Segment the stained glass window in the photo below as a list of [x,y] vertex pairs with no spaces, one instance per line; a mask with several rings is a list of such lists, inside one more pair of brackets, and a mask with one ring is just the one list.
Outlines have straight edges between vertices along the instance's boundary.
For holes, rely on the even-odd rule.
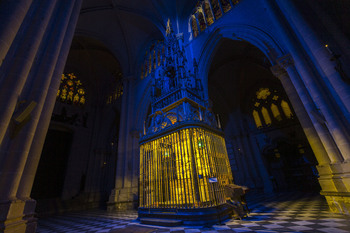
[[224,13],[228,12],[231,8],[231,4],[230,4],[229,0],[221,0],[221,2]]
[[[190,25],[192,29],[194,39],[198,35],[199,31],[202,31],[207,27],[213,24],[215,20],[218,20],[225,13],[226,13],[232,9],[232,6],[234,6],[239,3],[240,0],[203,0],[197,2],[196,7],[190,19]],[[198,28],[196,20],[198,20],[199,24],[199,28]]]
[[143,70],[145,70],[145,74],[144,77],[147,77],[149,72],[149,67],[148,62],[149,64],[148,59],[148,53],[146,50],[144,65],[145,69]]
[[67,74],[62,74],[61,79],[61,84],[59,89],[57,93],[57,100],[64,103],[71,104],[84,105],[86,100],[85,93],[85,91],[81,82],[74,73],[69,73]]
[[149,73],[151,73],[152,69],[152,53],[150,53],[149,58],[149,64],[148,62],[149,66]]
[[203,7],[206,19],[207,25],[209,26],[214,23],[214,19],[211,9],[209,2],[205,1],[203,5]]
[[165,60],[165,46],[163,46],[162,49],[162,57],[163,57],[162,61],[164,64]]
[[271,93],[269,89],[270,88],[260,88],[256,93],[257,99],[259,99],[263,100],[267,99],[267,98]]
[[154,49],[153,54],[153,67],[155,70],[157,66],[156,57],[156,52]]
[[273,88],[261,87],[255,92],[255,96],[252,100],[251,104],[252,110],[252,115],[257,128],[269,127],[275,123],[279,124],[285,120],[293,118],[293,114],[289,104],[286,99],[286,96],[279,89]]
[[231,0],[233,5],[234,5],[238,4],[240,0]]
[[114,73],[114,78],[115,76],[114,82],[109,84],[112,88],[109,92],[110,93],[108,97],[107,95],[107,99],[106,104],[111,104],[117,101],[123,94],[123,75],[121,71],[120,70]]
[[145,78],[144,77],[144,66],[141,66],[141,79]]
[[191,18],[191,25],[192,29],[193,37],[197,37],[199,33],[199,32],[196,19],[194,15],[192,15]]
[[287,102],[283,100],[281,102],[281,106],[283,111],[285,115],[288,119],[292,118],[293,115],[291,110]]
[[161,63],[160,56],[161,56],[160,53],[161,52],[159,48],[158,50],[157,57],[157,62],[158,64],[156,65],[160,66],[160,61]]
[[141,64],[140,71],[140,75],[141,79],[145,78],[146,77],[155,70],[158,65],[159,67],[162,61],[162,58],[164,58],[164,52],[163,41],[155,41],[157,42],[152,43],[150,47],[146,50],[144,57],[143,63]]
[[253,116],[255,123],[257,127],[258,128],[262,127],[262,123],[258,112],[255,110],[253,110]]
[[272,122],[269,114],[266,108],[264,107],[262,107],[261,112],[262,114],[266,125],[270,125]]
[[200,27],[201,32],[202,31],[205,30],[206,26],[206,24],[203,13],[199,11],[197,14],[198,19]]
[[117,84],[116,87],[113,92],[109,97],[108,95],[107,102],[105,103],[110,104],[119,99],[123,94],[123,87],[122,80],[120,79]]
[[282,119],[280,112],[277,106],[273,103],[271,105],[271,111],[273,115],[273,117],[279,121],[283,120]]
[[218,0],[210,0],[211,4],[214,14],[216,20],[219,19],[222,15],[222,14],[219,3],[218,4]]

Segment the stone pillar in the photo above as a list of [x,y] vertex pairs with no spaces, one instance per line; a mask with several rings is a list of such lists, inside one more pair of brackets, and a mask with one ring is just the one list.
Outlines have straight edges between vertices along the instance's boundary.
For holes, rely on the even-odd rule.
[[139,147],[140,131],[135,129],[134,128],[132,135],[132,149],[133,147],[132,154],[132,162],[131,160],[132,168],[132,179],[131,184],[133,195],[133,200],[134,202],[138,200],[138,192],[140,168],[140,152]]
[[44,35],[48,25],[56,3],[56,1],[46,1],[41,3],[35,2],[36,5],[31,7],[25,19],[22,24],[21,28],[13,42],[14,46],[9,50],[3,63],[0,69],[1,73],[0,81],[1,79],[0,98],[0,109],[3,109],[0,113],[0,128],[2,129],[0,132],[0,146],[10,124],[11,118],[18,104],[18,97],[20,96],[25,83],[33,64]]
[[[273,185],[269,175],[268,170],[264,162],[263,155],[257,140],[257,135],[247,134],[246,137],[247,142],[247,147],[250,151],[252,156],[252,160],[253,160],[256,167],[257,172],[260,178],[260,180],[263,184],[263,189],[264,193],[272,193],[273,191]],[[249,124],[250,123],[246,122],[245,126],[249,131]],[[241,128],[242,126],[244,124],[241,124]]]
[[[268,8],[273,21],[276,23],[276,26],[281,38],[290,52],[295,62],[295,68],[302,78],[302,80],[316,105],[318,110],[315,114],[320,119],[324,118],[324,122],[332,137],[340,153],[345,161],[350,161],[350,140],[349,133],[347,130],[348,122],[343,120],[343,108],[332,97],[332,90],[326,86],[315,73],[315,67],[310,66],[309,60],[303,47],[303,43],[300,43],[292,28],[288,23],[278,7],[273,0],[264,0],[264,1]],[[282,63],[283,59],[279,61]]]
[[[52,112],[61,75],[70,44],[80,8],[81,0],[73,1],[51,1],[43,3],[35,3],[27,17],[13,43],[17,48],[13,50],[11,46],[5,61],[2,64],[1,69],[6,75],[1,90],[8,88],[4,94],[9,95],[9,102],[4,101],[0,104],[7,110],[0,117],[6,136],[2,142],[0,150],[0,198],[0,231],[9,232],[35,232],[36,221],[34,217],[35,201],[30,199],[30,194],[47,129],[49,120]],[[19,96],[28,103],[34,103],[35,108],[30,111],[25,107],[13,105]],[[19,113],[28,115],[19,121],[17,119]],[[43,127],[41,120],[46,120]],[[44,111],[51,107],[51,111]],[[12,122],[10,126],[11,117]]]
[[235,121],[240,132],[239,135],[243,151],[245,156],[245,160],[248,166],[247,171],[249,173],[254,184],[254,188],[257,188],[258,183],[261,183],[261,179],[260,181],[261,176],[258,176],[258,171],[256,161],[254,157],[254,153],[253,153],[249,144],[249,134],[246,128],[245,129],[246,125],[245,123],[244,125],[242,113],[240,116],[236,118],[236,120]]
[[241,137],[241,141],[244,149],[246,160],[248,167],[248,171],[250,174],[252,178],[255,188],[258,188],[259,182],[260,184],[262,180],[261,179],[262,177],[257,173],[259,172],[255,157],[251,147],[250,144],[248,132],[244,132],[246,133],[242,133]]
[[[333,56],[330,49],[336,49],[338,47],[333,37],[330,42],[330,37],[324,38],[325,30],[317,19],[317,17],[314,17],[312,22],[305,20],[303,15],[298,10],[292,0],[277,0],[277,2],[289,23],[294,26],[299,37],[305,42],[312,57],[315,67],[318,67],[319,76],[324,79],[324,81],[328,88],[335,89],[329,93],[335,98],[338,105],[342,106],[342,112],[344,115],[345,119],[350,120],[350,86],[342,80],[341,74],[335,70],[336,62],[330,60]],[[345,36],[338,33],[335,37],[344,44],[346,42],[348,44],[341,46],[345,48],[350,48],[350,42],[344,38]],[[343,49],[339,49],[340,53],[344,53]],[[328,43],[328,48],[324,47]],[[345,69],[347,64],[343,64]],[[348,74],[349,78],[350,83],[350,74]],[[317,3],[312,5],[317,5]]]
[[2,0],[0,3],[0,22],[7,22],[0,24],[0,67],[4,59],[13,42],[16,35],[33,1],[34,0],[20,0],[16,1],[10,0]]
[[[279,65],[271,66],[271,70],[274,75],[279,78],[290,100],[296,114],[313,151],[320,165],[329,164],[330,162],[335,163],[339,163],[342,159],[330,135],[316,118],[318,111],[313,101],[296,70],[294,66],[293,60],[289,55],[284,57],[284,69]],[[288,56],[289,62],[285,61]],[[315,128],[319,129],[317,132]]]
[[[332,18],[328,14],[325,10],[320,7],[319,2],[316,2],[312,0],[307,0],[309,1],[305,1],[309,6],[310,9],[314,10],[315,14],[319,17],[314,17],[315,21],[314,20],[314,25],[317,24],[319,25],[321,21],[321,23],[324,28],[327,32],[327,35],[332,35],[334,40],[330,41],[323,41],[328,43],[332,50],[332,46],[338,47],[338,51],[334,51],[336,52],[341,51],[341,60],[345,62],[347,65],[350,61],[350,38],[347,37],[340,29],[339,25],[336,25]],[[326,35],[325,31],[323,30],[318,32]],[[348,68],[348,75],[349,73],[349,67],[345,67],[343,68]],[[332,17],[336,17],[338,16],[334,16]]]
[[53,110],[56,101],[57,91],[60,85],[61,76],[64,68],[69,51],[71,43],[73,37],[81,6],[82,0],[76,0],[72,13],[66,17],[70,17],[66,30],[59,54],[52,77],[52,81],[51,81],[42,111],[40,116],[39,123],[36,129],[25,167],[17,193],[17,197],[22,200],[26,201],[24,214],[24,218],[27,222],[27,230],[30,226],[31,229],[36,227],[36,219],[34,218],[35,212],[35,201],[29,197],[34,181],[37,168],[39,162],[47,131],[50,123]]
[[[243,184],[246,178],[245,177],[246,175],[244,169],[241,173],[241,169],[243,169],[243,165],[242,163],[240,154],[238,150],[239,148],[236,135],[230,135],[229,138],[231,146],[232,146],[233,156],[236,162],[237,166],[237,174],[233,173],[234,178],[234,182],[237,184]],[[227,138],[227,134],[225,134],[226,139]]]
[[[242,182],[244,182],[245,183],[240,183],[240,185],[244,185],[249,187],[251,188],[255,188],[255,183],[252,177],[252,175],[249,168],[248,152],[247,152],[245,147],[242,142],[243,141],[242,132],[240,128],[238,127],[231,127],[230,132],[232,139],[232,144],[234,148],[234,155],[239,163],[240,165],[240,169],[239,167],[240,173],[241,173],[243,178]],[[237,124],[239,125],[239,114],[238,112],[234,112],[229,115],[229,121],[232,122],[238,122]]]
[[[322,188],[321,194],[325,195],[331,208],[336,211],[346,212],[348,208],[347,205],[348,201],[344,199],[347,195],[349,184],[346,178],[349,171],[346,164],[343,163],[342,157],[338,150],[334,140],[327,127],[326,127],[324,118],[318,113],[311,97],[295,67],[292,58],[288,55],[281,58],[276,61],[280,64],[272,67],[271,70],[281,81],[290,100],[307,137],[307,138],[319,164],[317,168],[319,172],[319,181]],[[338,197],[341,192],[342,203],[342,207],[334,207],[338,201],[334,201],[334,196]],[[332,197],[328,197],[327,194],[332,194]]]
[[123,209],[131,209],[135,208],[135,203],[134,196],[138,194],[138,183],[135,188],[132,180],[135,179],[133,170],[134,156],[139,156],[138,150],[135,153],[135,148],[138,148],[134,141],[137,132],[132,128],[135,118],[133,115],[134,110],[133,85],[135,80],[133,75],[123,79],[123,87],[122,106],[120,124],[119,138],[118,147],[117,168],[115,184],[115,189],[113,189],[108,202],[108,210]]

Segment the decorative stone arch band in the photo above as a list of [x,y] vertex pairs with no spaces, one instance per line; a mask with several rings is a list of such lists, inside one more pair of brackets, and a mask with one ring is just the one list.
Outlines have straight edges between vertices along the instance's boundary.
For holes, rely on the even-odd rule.
[[[270,33],[257,27],[250,25],[233,25],[231,26],[222,26],[218,29],[214,30],[202,47],[199,59],[198,60],[200,76],[204,79],[203,85],[205,90],[204,94],[208,95],[208,75],[211,63],[213,59],[213,54],[218,44],[222,38],[226,38],[234,40],[247,41],[261,50],[269,60],[273,68],[272,71],[274,75],[281,76],[285,75],[284,82],[282,84],[286,91],[289,98],[304,129],[308,129],[305,133],[315,154],[317,159],[320,164],[327,164],[329,161],[327,153],[324,148],[317,132],[305,108],[304,104],[300,100],[294,86],[296,84],[291,82],[289,75],[285,70],[293,64],[293,59],[288,53],[283,43],[274,38]],[[278,78],[282,81],[281,77]]]

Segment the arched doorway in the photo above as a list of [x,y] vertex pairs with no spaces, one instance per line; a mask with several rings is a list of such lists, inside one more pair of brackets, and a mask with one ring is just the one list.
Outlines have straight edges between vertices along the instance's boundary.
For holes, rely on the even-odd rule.
[[31,197],[37,200],[47,199],[52,198],[57,198],[61,197],[63,189],[64,183],[64,176],[56,174],[65,174],[67,167],[68,157],[71,147],[73,135],[71,131],[62,129],[61,130],[53,129],[49,129],[44,146],[31,193]]
[[226,142],[236,183],[255,189],[270,191],[287,191],[291,190],[316,191],[321,190],[317,181],[317,172],[315,168],[317,162],[289,100],[279,80],[270,72],[271,63],[261,50],[246,41],[235,41],[228,39],[221,39],[217,46],[213,55],[208,74],[208,89],[209,97],[213,103],[214,112],[219,114],[226,137]]
[[[51,119],[50,125],[43,152],[38,168],[32,194],[37,201],[37,213],[43,214],[105,206],[112,189],[114,188],[119,134],[119,127],[121,107],[121,97],[123,93],[122,82],[122,70],[119,62],[107,47],[98,40],[80,36],[76,36],[73,40],[67,60],[64,73],[61,78],[61,84],[57,94],[56,102]],[[53,195],[47,195],[46,183],[50,183],[55,191]],[[52,171],[56,171],[54,175],[55,179],[50,175]]]
[[266,162],[271,181],[275,191],[300,191],[317,192],[321,190],[317,180],[318,175],[315,158],[309,146],[301,144],[306,141],[300,141],[299,144],[289,140],[286,138],[279,138],[270,145],[265,147],[262,154]]

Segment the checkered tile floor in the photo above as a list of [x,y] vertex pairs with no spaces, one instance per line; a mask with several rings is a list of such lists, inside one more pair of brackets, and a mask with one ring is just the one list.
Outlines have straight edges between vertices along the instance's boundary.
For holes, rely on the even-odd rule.
[[137,212],[124,212],[110,213],[100,210],[72,213],[39,219],[37,232],[41,233],[56,232],[134,232],[140,233],[157,232],[187,233],[198,232],[212,233],[217,232],[223,233],[230,232],[310,232],[342,233],[350,232],[350,216],[346,216],[329,212],[328,207],[324,198],[320,196],[300,193],[286,193],[274,195],[252,195],[248,196],[248,202],[251,212],[248,217],[242,220],[227,220],[221,225],[215,225],[211,227],[166,227],[145,225],[141,224],[136,220],[137,216]]

